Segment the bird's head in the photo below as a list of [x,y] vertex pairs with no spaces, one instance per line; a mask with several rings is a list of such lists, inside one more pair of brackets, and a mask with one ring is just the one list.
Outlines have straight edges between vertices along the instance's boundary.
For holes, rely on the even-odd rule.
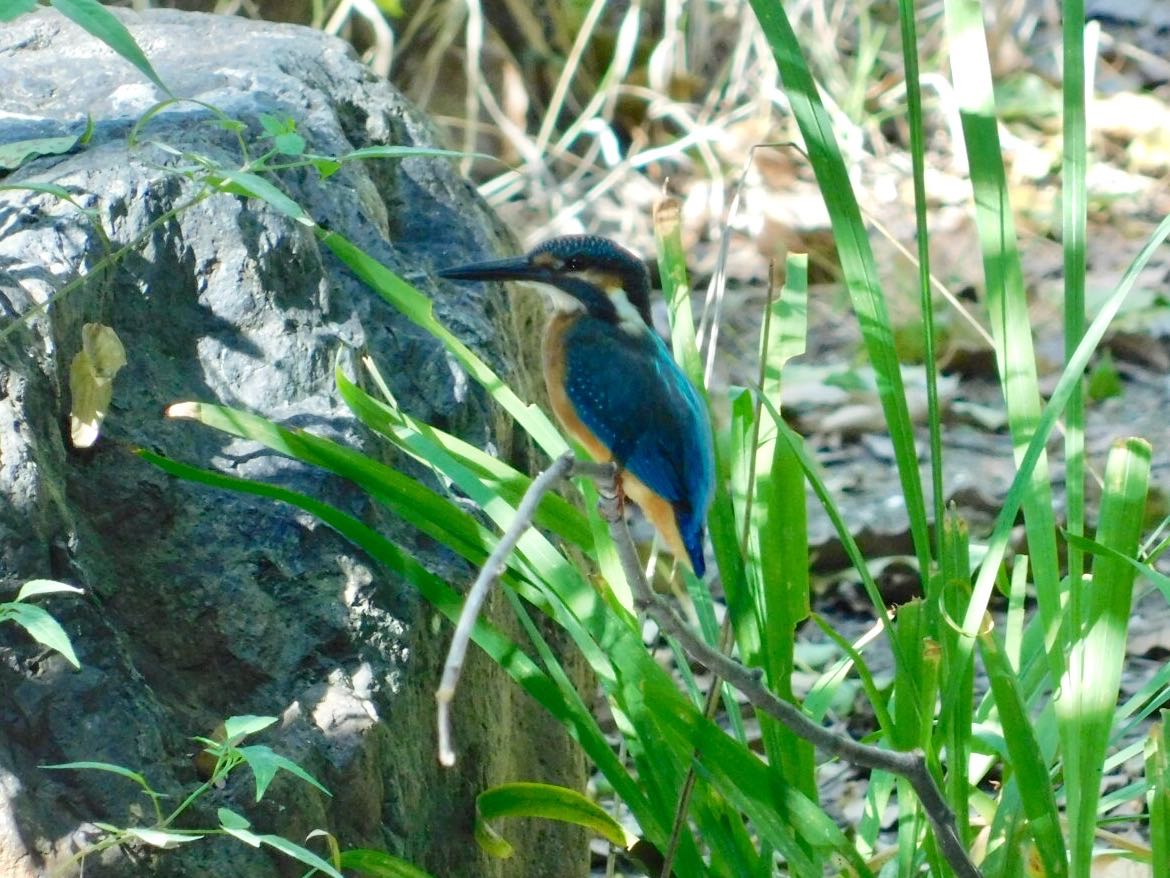
[[606,238],[582,235],[553,238],[542,243],[522,257],[469,264],[439,271],[439,276],[454,280],[498,281],[519,280],[542,283],[549,286],[553,303],[561,311],[583,311],[596,318],[628,326],[638,321],[647,328],[653,326],[649,303],[650,279],[644,263],[634,254]]

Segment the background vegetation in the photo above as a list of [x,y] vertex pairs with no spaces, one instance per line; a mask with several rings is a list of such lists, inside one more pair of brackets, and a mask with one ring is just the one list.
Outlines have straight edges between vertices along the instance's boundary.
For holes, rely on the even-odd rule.
[[[704,583],[649,560],[701,638],[757,671],[769,690],[845,740],[860,739],[884,751],[916,754],[946,803],[923,801],[908,772],[873,767],[858,754],[827,762],[761,697],[696,672],[674,630],[643,626],[605,523],[549,497],[508,561],[501,581],[531,640],[517,645],[481,623],[475,641],[575,733],[597,769],[593,795],[609,816],[558,790],[502,789],[484,795],[483,844],[505,852],[487,824],[491,815],[531,813],[581,822],[612,843],[605,870],[679,875],[862,874],[1106,875],[1121,862],[1143,874],[1170,875],[1170,788],[1161,711],[1170,693],[1170,670],[1143,657],[1164,641],[1161,626],[1134,628],[1133,607],[1163,618],[1170,581],[1157,570],[1165,512],[1157,479],[1165,454],[1128,430],[1165,402],[1141,389],[1170,366],[1157,323],[1166,308],[1158,278],[1167,222],[1165,129],[1135,116],[1165,120],[1165,74],[1137,43],[1087,24],[1081,0],[1054,12],[1022,3],[840,4],[704,3],[555,5],[535,10],[436,2],[413,8],[358,3],[225,9],[313,23],[343,34],[445,125],[481,191],[526,242],[564,231],[595,230],[657,253],[666,327],[689,374],[707,386],[718,431],[720,486],[710,525],[718,574]],[[442,490],[410,481],[325,441],[207,404],[174,411],[342,474],[471,561],[482,563],[514,516],[528,476],[399,410],[389,390],[370,396],[339,371],[337,387],[357,416],[480,505],[484,517],[469,515]],[[320,230],[321,240],[374,289],[434,333],[552,458],[566,450],[544,415],[528,407],[432,317],[422,296],[342,238]],[[307,507],[411,582],[447,616],[458,614],[457,593],[361,524],[312,500],[146,456],[177,474]],[[553,617],[589,661],[612,720],[597,719],[532,622],[533,613]],[[279,195],[236,172],[209,177],[210,185],[281,204]],[[708,292],[692,296],[681,254]]]

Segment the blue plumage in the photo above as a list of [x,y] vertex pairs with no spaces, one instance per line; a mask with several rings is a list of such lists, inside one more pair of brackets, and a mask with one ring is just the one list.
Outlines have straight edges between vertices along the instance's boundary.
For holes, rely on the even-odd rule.
[[552,298],[558,312],[545,333],[544,369],[552,406],[563,426],[598,459],[614,458],[629,477],[622,482],[632,499],[637,502],[677,556],[684,552],[697,576],[704,575],[704,525],[714,486],[713,443],[704,403],[652,328],[649,274],[639,257],[609,240],[594,236],[569,236],[548,240],[524,256],[443,269],[441,276],[455,280],[526,280],[545,284],[559,292]]
[[704,404],[659,337],[650,329],[635,335],[617,325],[596,320],[578,320],[564,334],[566,392],[582,421],[612,453],[616,461],[674,507],[681,535],[696,575],[704,575],[703,544],[704,521],[713,492],[714,468],[712,440]]

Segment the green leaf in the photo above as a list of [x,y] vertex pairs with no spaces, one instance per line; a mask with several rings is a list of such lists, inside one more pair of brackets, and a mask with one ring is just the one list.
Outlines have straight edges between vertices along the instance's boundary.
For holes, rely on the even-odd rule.
[[221,807],[217,811],[217,815],[221,826],[226,830],[246,830],[250,828],[251,824],[245,817],[230,809]]
[[6,183],[0,184],[0,191],[29,191],[52,195],[66,201],[73,202],[73,195],[60,185],[34,182],[23,182],[21,183]]
[[23,601],[36,595],[67,592],[80,594],[85,593],[83,589],[57,581],[39,579],[26,582],[17,595],[16,600]]
[[37,0],[0,0],[0,22],[12,21],[21,15],[26,14],[36,9],[37,5]]
[[169,96],[170,90],[158,75],[130,33],[117,17],[96,0],[51,0],[52,6],[98,39],[105,43],[119,55],[136,67]]
[[[305,432],[281,428],[258,416],[224,407],[194,403],[180,403],[170,407],[167,414],[173,417],[191,417],[210,427],[259,442],[276,451],[350,479],[396,515],[477,565],[484,563],[496,538],[467,512],[436,492],[395,469],[373,460],[355,450]],[[354,411],[371,429],[386,433],[389,410],[350,383],[339,369],[337,373],[339,392]]]
[[1146,772],[1146,797],[1149,816],[1149,834],[1151,842],[1151,862],[1155,864],[1154,878],[1167,878],[1170,874],[1170,753],[1168,749],[1170,738],[1167,734],[1167,722],[1170,718],[1170,713],[1162,710],[1160,721],[1151,728],[1144,747]]
[[81,668],[68,636],[59,623],[45,610],[39,606],[23,603],[8,603],[1,606],[5,616],[23,627],[38,642],[60,653],[76,668]]
[[145,777],[141,774],[132,770],[116,764],[96,761],[79,761],[66,763],[42,765],[41,769],[52,770],[97,770],[112,773],[129,779],[140,785],[145,790],[150,791],[151,789]]
[[334,159],[319,157],[315,157],[310,159],[311,164],[315,167],[322,179],[327,179],[338,171],[342,166],[340,162]]
[[147,828],[132,827],[124,830],[124,836],[137,839],[149,845],[163,849],[172,849],[182,844],[192,842],[205,837],[202,835],[198,835]]
[[1068,874],[1066,850],[1061,832],[1060,817],[1053,789],[1032,722],[1020,691],[1016,674],[1008,662],[994,632],[980,634],[978,642],[998,711],[1015,783],[1045,875],[1057,878]]
[[340,868],[355,870],[371,878],[434,878],[431,874],[417,868],[406,861],[377,850],[363,849],[352,849],[342,853],[340,857]]
[[766,365],[765,393],[773,397],[774,384],[784,364],[792,358],[803,355],[806,349],[807,326],[808,256],[803,253],[792,253],[787,256],[785,282],[780,294],[772,304],[771,322],[774,328],[769,341],[769,350],[762,352]]
[[224,732],[225,742],[233,746],[244,738],[257,733],[267,728],[277,721],[276,717],[249,715],[232,716],[224,721]]
[[[1055,709],[1065,751],[1065,781],[1074,875],[1088,875],[1107,745],[1117,703],[1136,571],[1126,562],[1105,554],[1094,560],[1092,577],[1071,584],[1070,606],[1071,628],[1076,634],[1071,644],[1066,675],[1061,679]],[[1148,488],[1152,449],[1143,439],[1128,439],[1115,443],[1107,460],[1096,541],[1123,556],[1136,555]]]
[[259,117],[260,123],[266,134],[274,138],[278,136],[289,132],[294,129],[290,125],[290,120],[286,118],[279,118],[270,114],[265,113],[261,113]]
[[277,835],[263,835],[258,837],[259,841],[297,860],[334,878],[344,878],[333,866],[323,859],[305,848]]
[[400,0],[375,0],[378,9],[387,15],[393,18],[400,18],[405,14]]
[[486,790],[476,798],[477,813],[475,835],[488,852],[499,857],[511,856],[512,846],[490,828],[490,821],[508,817],[544,818],[577,825],[607,840],[620,849],[629,849],[637,839],[626,832],[606,811],[577,791],[559,786],[536,783],[505,783]]
[[782,3],[771,0],[750,0],[778,67],[791,112],[800,129],[830,220],[842,272],[877,379],[877,388],[893,446],[916,556],[923,571],[930,568],[930,538],[914,430],[894,344],[891,322],[868,233],[832,123],[804,57],[805,47],[794,31]]
[[79,143],[80,138],[76,136],[54,137],[30,139],[0,144],[0,169],[15,170],[32,158],[48,155],[58,155],[67,153]]
[[1109,352],[1106,350],[1090,372],[1088,377],[1087,392],[1090,399],[1094,401],[1098,401],[1123,395],[1123,387],[1121,378]]
[[316,787],[327,795],[332,795],[329,791],[295,762],[274,752],[271,748],[261,745],[238,747],[238,752],[250,766],[254,774],[256,786],[256,801],[260,800],[274,776],[281,769],[289,772]]
[[232,836],[254,848],[259,848],[263,841],[262,837],[253,832],[248,829],[237,828],[224,826],[223,828],[226,833]]
[[80,145],[87,146],[90,142],[96,129],[94,118],[91,114],[87,113],[86,126],[79,138]]
[[305,225],[314,226],[313,221],[298,203],[265,178],[250,172],[232,169],[219,169],[209,176],[210,181],[222,191],[259,199],[286,216]]
[[304,153],[306,146],[306,141],[302,136],[293,132],[281,134],[274,138],[274,144],[277,150],[282,154],[288,156],[299,156]]
[[338,157],[341,162],[370,159],[437,158],[457,158],[472,157],[499,162],[497,157],[479,153],[467,153],[452,150],[424,147],[389,145],[365,147]]

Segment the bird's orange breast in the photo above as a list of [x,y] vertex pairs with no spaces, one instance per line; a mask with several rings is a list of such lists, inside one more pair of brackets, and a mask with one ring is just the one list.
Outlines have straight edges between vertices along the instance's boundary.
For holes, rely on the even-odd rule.
[[567,395],[565,376],[566,368],[564,338],[565,333],[580,316],[575,313],[558,313],[553,316],[548,325],[543,339],[543,367],[546,386],[553,412],[564,429],[598,462],[612,461],[612,453],[581,420]]

